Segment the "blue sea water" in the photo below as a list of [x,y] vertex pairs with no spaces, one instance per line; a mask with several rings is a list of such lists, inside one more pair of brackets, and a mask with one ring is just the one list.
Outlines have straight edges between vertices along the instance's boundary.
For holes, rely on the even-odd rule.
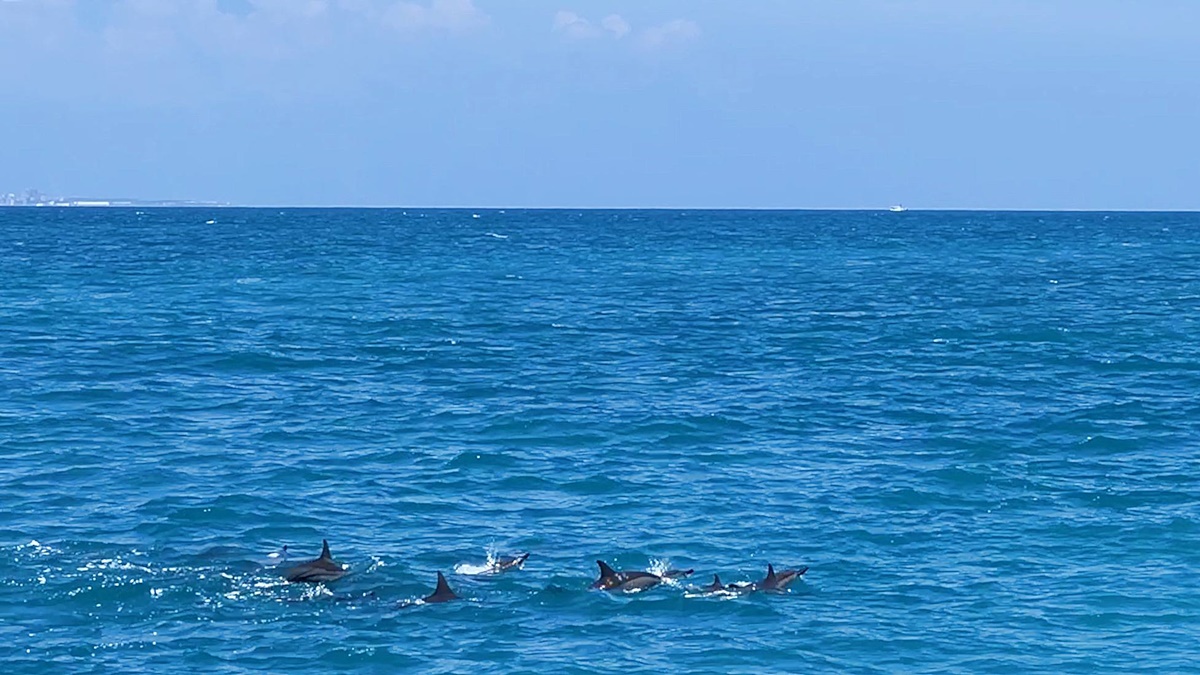
[[[760,672],[1196,672],[1200,642],[1200,214],[336,210],[5,210],[0,210],[0,651],[6,672]],[[627,597],[589,591],[598,558],[629,570],[664,564],[697,569],[694,579]],[[767,564],[812,567],[788,594],[714,598],[687,592],[717,573],[727,582],[761,579]],[[315,556],[324,537],[351,574],[328,588],[283,584],[273,555],[286,543],[294,561]],[[455,575],[491,551],[532,551],[525,569],[498,576]],[[439,569],[467,602],[403,607],[430,592]]]

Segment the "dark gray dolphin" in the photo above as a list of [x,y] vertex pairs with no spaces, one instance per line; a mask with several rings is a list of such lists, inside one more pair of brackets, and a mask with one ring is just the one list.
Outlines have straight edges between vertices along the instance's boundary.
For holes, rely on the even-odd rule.
[[725,586],[720,580],[718,575],[714,574],[712,584],[704,587],[702,591],[709,593],[716,593],[725,590]]
[[663,578],[652,573],[639,571],[629,572],[617,572],[605,563],[597,560],[600,571],[600,578],[592,584],[592,588],[610,591],[618,591],[627,592],[644,590],[662,583]]
[[443,573],[439,571],[437,574],[437,584],[434,592],[422,600],[426,603],[442,603],[460,599],[460,597],[451,590],[447,583]]
[[530,554],[527,552],[514,556],[503,556],[496,559],[491,563],[490,572],[496,574],[512,569],[521,568]]
[[766,577],[756,585],[759,590],[768,591],[781,591],[786,590],[787,586],[808,571],[808,567],[803,567],[796,569],[784,570],[778,573],[774,570],[772,565],[769,563]]
[[289,582],[322,583],[338,580],[347,573],[345,568],[332,559],[327,540],[323,540],[323,546],[321,554],[317,559],[303,563],[291,568],[286,572],[285,577]]

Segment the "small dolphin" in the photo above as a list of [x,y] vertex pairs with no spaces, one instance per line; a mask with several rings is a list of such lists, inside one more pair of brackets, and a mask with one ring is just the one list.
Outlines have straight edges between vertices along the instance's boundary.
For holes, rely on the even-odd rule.
[[681,570],[677,569],[668,569],[660,576],[664,579],[669,579],[674,580],[689,577],[694,573],[694,569]]
[[716,593],[725,590],[725,587],[717,574],[714,574],[712,584],[703,587],[702,591],[709,593]]
[[783,591],[795,580],[808,571],[808,567],[803,567],[796,569],[786,570],[776,573],[771,564],[769,564],[767,575],[763,580],[756,585],[758,590],[769,591]]
[[703,587],[703,591],[709,593],[745,593],[755,591],[758,585],[754,584],[744,584],[732,583],[727,585],[722,583],[718,575],[714,574],[713,580],[712,584]]
[[337,580],[346,574],[345,568],[332,559],[327,540],[323,540],[323,546],[321,554],[317,559],[300,564],[288,570],[285,577],[289,582],[324,583]]
[[652,573],[640,571],[628,572],[617,572],[605,563],[597,560],[600,571],[600,578],[592,584],[592,588],[610,591],[632,592],[648,589],[662,583],[663,578]]
[[442,603],[460,599],[460,597],[451,590],[442,572],[437,572],[437,583],[434,593],[422,599],[426,603]]
[[526,552],[515,556],[503,556],[498,558],[491,562],[489,572],[493,574],[497,574],[508,570],[521,568],[531,553]]

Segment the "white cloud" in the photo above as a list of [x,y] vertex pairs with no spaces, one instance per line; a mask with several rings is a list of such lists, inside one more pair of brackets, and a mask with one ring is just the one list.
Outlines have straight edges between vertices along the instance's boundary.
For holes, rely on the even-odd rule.
[[620,39],[624,37],[632,31],[631,27],[629,23],[619,15],[613,14],[604,18],[601,23],[602,27],[613,34],[615,38]]
[[695,22],[684,19],[675,19],[659,25],[635,31],[633,26],[619,14],[608,15],[597,24],[572,11],[560,10],[555,14],[552,25],[552,30],[573,39],[592,39],[602,37],[608,37],[618,41],[634,33],[638,45],[648,49],[659,49],[684,44],[698,38],[701,33],[700,27]]
[[573,12],[563,10],[556,13],[553,22],[553,30],[564,34],[575,39],[584,39],[598,37],[601,33],[590,21]]
[[642,46],[651,49],[656,49],[680,45],[696,40],[701,34],[701,29],[695,22],[684,19],[675,19],[658,26],[645,29],[639,34],[638,39]]

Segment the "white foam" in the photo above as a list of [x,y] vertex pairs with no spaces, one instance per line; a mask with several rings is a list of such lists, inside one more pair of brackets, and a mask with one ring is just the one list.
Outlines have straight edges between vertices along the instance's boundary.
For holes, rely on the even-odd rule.
[[454,574],[470,576],[490,574],[494,572],[491,563],[484,564],[460,563],[454,567]]
[[486,560],[485,564],[462,563],[455,566],[454,571],[457,574],[470,576],[494,574],[496,571],[495,567],[497,558],[497,550],[494,544],[489,544],[485,550]]
[[658,576],[662,577],[670,568],[669,560],[665,559],[651,559],[650,563],[651,563],[647,571]]

